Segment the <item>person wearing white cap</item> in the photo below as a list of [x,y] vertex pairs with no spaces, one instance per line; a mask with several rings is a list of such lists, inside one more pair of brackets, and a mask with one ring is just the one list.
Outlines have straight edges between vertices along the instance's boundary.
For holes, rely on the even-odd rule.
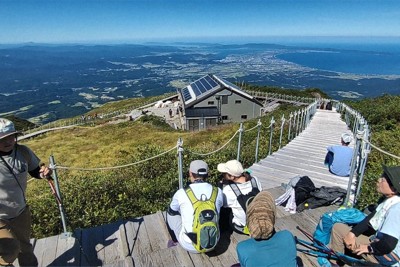
[[20,266],[37,266],[38,263],[30,243],[31,225],[31,214],[26,202],[25,194],[27,185],[27,176],[28,172],[33,178],[47,178],[52,174],[49,168],[40,165],[40,159],[28,147],[17,144],[17,135],[21,133],[15,129],[14,123],[9,120],[4,118],[0,118],[0,265],[12,265],[17,258]]
[[328,167],[330,172],[336,175],[345,177],[350,175],[350,171],[351,163],[353,155],[353,148],[349,147],[349,145],[353,139],[351,134],[347,133],[343,133],[341,136],[341,145],[329,146],[327,148],[327,153],[324,164]]
[[195,160],[190,163],[189,174],[190,183],[188,187],[179,189],[174,195],[167,211],[167,225],[169,228],[172,239],[168,242],[168,246],[175,246],[177,241],[186,250],[192,253],[196,253],[200,252],[195,247],[192,233],[194,218],[194,209],[188,193],[188,189],[193,192],[196,199],[201,200],[205,200],[210,199],[214,191],[217,190],[217,194],[215,202],[215,207],[218,215],[223,204],[223,196],[221,190],[206,182],[206,178],[208,177],[208,167],[207,163],[201,160]]
[[[250,201],[262,190],[261,184],[256,177],[251,176],[249,172],[244,170],[241,163],[236,160],[232,160],[218,164],[217,168],[223,175],[223,183],[224,207],[232,210],[227,212],[225,208],[221,213],[225,214],[221,216],[229,216],[229,223],[232,230],[239,233],[248,234],[246,227],[246,212],[245,210]],[[223,217],[221,221],[225,221],[227,219]]]

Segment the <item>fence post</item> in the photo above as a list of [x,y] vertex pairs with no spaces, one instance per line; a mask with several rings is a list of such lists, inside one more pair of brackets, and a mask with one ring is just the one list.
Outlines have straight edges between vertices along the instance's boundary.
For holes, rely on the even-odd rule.
[[256,145],[255,158],[255,162],[258,162],[258,158],[259,146],[260,133],[261,127],[262,124],[260,119],[259,119],[257,124],[258,126],[257,134]]
[[292,120],[293,116],[292,111],[289,116],[289,122],[288,137],[288,141],[292,140],[291,139],[291,134]]
[[[358,153],[360,149],[361,143],[361,136],[357,134],[356,137],[356,143],[355,147],[353,151],[353,156],[352,158],[350,171],[348,184],[345,202],[344,201],[345,205],[348,205],[350,198],[351,193],[351,189],[353,182],[354,177],[357,164]],[[359,127],[358,131],[360,131],[360,133],[362,128],[363,130],[364,125],[364,121],[363,119],[359,125]],[[354,205],[355,199],[354,198],[353,203],[351,203],[351,207],[352,206]]]
[[243,128],[243,123],[240,123],[239,136],[237,151],[237,160],[240,161],[240,153],[241,143]]
[[295,135],[298,136],[299,132],[299,127],[301,114],[300,109],[297,113],[296,127],[296,131]]
[[[66,238],[71,236],[72,234],[71,233],[67,231],[66,220],[66,218],[62,203],[62,197],[60,191],[58,180],[58,178],[55,161],[53,155],[51,155],[49,159],[50,161],[50,169],[52,169],[52,177],[54,180],[55,188],[51,187],[52,190],[56,189],[55,190],[56,198],[60,213],[61,221],[62,221],[63,233],[63,238]],[[50,186],[51,185],[51,181],[49,181]]]
[[183,150],[183,146],[182,148],[183,142],[181,138],[179,138],[177,142],[178,160],[178,169],[179,185],[179,189],[183,188],[183,155],[182,157]]
[[272,147],[272,142],[273,130],[275,121],[274,120],[273,115],[270,122],[270,135],[269,146],[269,150],[268,155],[272,154],[271,153]]
[[360,159],[360,171],[359,178],[357,182],[357,189],[355,195],[355,199],[356,201],[361,190],[365,168],[370,150],[369,139],[370,134],[368,124],[367,126],[367,122],[364,126],[361,148]]
[[284,114],[282,114],[281,121],[280,137],[279,142],[279,149],[281,148],[282,140],[283,129],[285,121]]

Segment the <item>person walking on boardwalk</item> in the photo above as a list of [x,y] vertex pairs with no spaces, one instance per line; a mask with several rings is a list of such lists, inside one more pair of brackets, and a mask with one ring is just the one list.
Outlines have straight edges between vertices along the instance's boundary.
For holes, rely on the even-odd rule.
[[[167,213],[167,222],[172,238],[169,242],[168,246],[174,246],[176,241],[186,250],[193,253],[206,252],[213,249],[219,240],[219,230],[218,225],[219,213],[223,203],[222,191],[218,188],[206,182],[208,175],[208,167],[207,163],[201,160],[195,160],[190,163],[189,174],[190,183],[188,187],[180,189],[175,193],[169,206]],[[207,209],[200,210],[205,206]],[[203,221],[207,223],[202,225]]]
[[293,266],[293,267],[297,266],[296,258],[297,254],[295,240],[291,232],[285,230],[276,232],[274,228],[276,215],[276,208],[274,200],[271,194],[265,190],[256,195],[252,202],[248,206],[246,215],[249,232],[251,238],[238,243],[237,248],[237,252],[240,264],[241,267],[252,266]]
[[31,215],[29,207],[26,202],[26,197],[27,177],[28,173],[35,178],[48,178],[51,174],[51,170],[47,167],[40,165],[40,159],[26,146],[17,144],[17,136],[20,132],[15,129],[14,123],[7,119],[0,118],[0,265],[10,265],[18,258],[19,266],[37,266],[38,262],[36,257],[33,252],[33,248],[30,243],[31,225]]
[[352,227],[345,224],[339,223],[334,224],[331,234],[331,248],[336,251],[344,253],[346,248],[352,253],[363,257],[365,260],[385,266],[399,266],[400,262],[400,227],[399,223],[400,213],[400,166],[383,166],[383,173],[377,181],[376,186],[377,192],[383,195],[383,200],[363,221]]
[[341,136],[341,145],[329,146],[327,148],[328,151],[324,162],[329,168],[330,172],[336,175],[345,177],[350,175],[350,171],[351,163],[353,155],[353,148],[348,147],[352,140],[352,135],[348,133],[343,133]]
[[217,167],[218,171],[222,173],[223,177],[222,181],[224,201],[223,210],[221,216],[221,225],[225,225],[228,220],[231,228],[233,231],[243,234],[248,234],[246,227],[246,207],[251,201],[262,189],[261,185],[256,177],[251,176],[249,172],[244,170],[241,163],[236,160],[231,160],[225,163],[220,163]]

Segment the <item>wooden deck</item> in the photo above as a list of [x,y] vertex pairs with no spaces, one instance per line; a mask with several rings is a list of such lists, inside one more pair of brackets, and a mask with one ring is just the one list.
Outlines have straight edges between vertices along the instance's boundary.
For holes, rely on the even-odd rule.
[[[246,236],[224,232],[217,247],[213,252],[205,254],[192,254],[187,252],[178,245],[174,247],[168,248],[167,243],[170,238],[165,221],[165,213],[160,211],[154,214],[88,229],[76,229],[70,238],[63,235],[55,236],[37,240],[33,239],[34,251],[38,258],[40,266],[185,266],[230,266],[238,262],[236,251],[237,243],[249,237]],[[339,114],[333,111],[319,110],[306,130],[285,147],[250,167],[255,175],[260,179],[264,189],[272,193],[275,198],[285,192],[280,183],[286,183],[296,175],[307,175],[314,181],[317,186],[325,185],[329,186],[336,185],[346,187],[347,179],[331,175],[323,165],[324,158],[326,151],[326,146],[339,143],[341,133],[348,130],[345,123],[340,120]],[[314,231],[320,217],[324,213],[338,208],[334,206],[311,209],[297,214],[291,214],[284,211],[283,207],[278,207],[276,226],[277,230],[287,229],[300,238],[307,239],[295,227],[299,226],[310,233]],[[299,258],[304,266],[318,266],[316,259],[298,253]],[[16,261],[15,266],[19,266]]]
[[[171,248],[167,248],[167,243],[170,238],[165,222],[165,212],[157,212],[157,213],[129,220],[121,221],[93,228],[76,230],[70,238],[60,235],[32,241],[34,245],[34,249],[39,261],[39,266],[138,266],[230,266],[238,262],[236,251],[237,243],[249,237],[227,232],[222,233],[220,242],[215,250],[206,254],[190,254],[178,245]],[[295,227],[299,226],[312,234],[323,212],[334,210],[338,207],[331,206],[311,210],[307,210],[297,214],[288,214],[282,207],[278,207],[276,226],[277,230],[287,229],[300,238],[307,239]],[[304,266],[318,266],[315,259],[307,257],[299,253],[299,257]],[[276,198],[284,192],[283,187],[268,189]]]

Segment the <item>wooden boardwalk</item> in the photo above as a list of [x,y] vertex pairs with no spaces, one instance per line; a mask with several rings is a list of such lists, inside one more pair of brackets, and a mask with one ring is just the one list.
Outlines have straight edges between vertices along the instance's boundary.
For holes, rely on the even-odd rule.
[[[185,251],[179,246],[168,248],[167,243],[170,238],[165,223],[165,212],[158,212],[154,214],[88,229],[76,229],[70,238],[63,235],[54,236],[37,240],[33,239],[34,251],[38,258],[40,266],[203,266],[230,266],[238,262],[236,251],[237,243],[249,237],[246,236],[224,232],[215,251],[205,254],[192,254]],[[275,199],[285,192],[280,183],[286,183],[296,175],[307,175],[314,181],[317,186],[326,185],[330,186],[334,185],[347,186],[346,179],[333,176],[326,169],[323,164],[327,144],[339,144],[341,132],[348,131],[345,123],[340,120],[339,114],[333,111],[318,110],[308,128],[285,147],[263,160],[255,164],[250,168],[261,181],[264,189],[272,193]],[[336,206],[329,206],[305,211],[295,214],[291,214],[284,211],[283,207],[278,207],[276,226],[277,230],[288,229],[296,236],[302,239],[306,239],[295,227],[299,226],[312,234],[322,214],[328,211],[335,210]],[[315,258],[311,258],[299,253],[299,258],[303,266],[318,266]]]

